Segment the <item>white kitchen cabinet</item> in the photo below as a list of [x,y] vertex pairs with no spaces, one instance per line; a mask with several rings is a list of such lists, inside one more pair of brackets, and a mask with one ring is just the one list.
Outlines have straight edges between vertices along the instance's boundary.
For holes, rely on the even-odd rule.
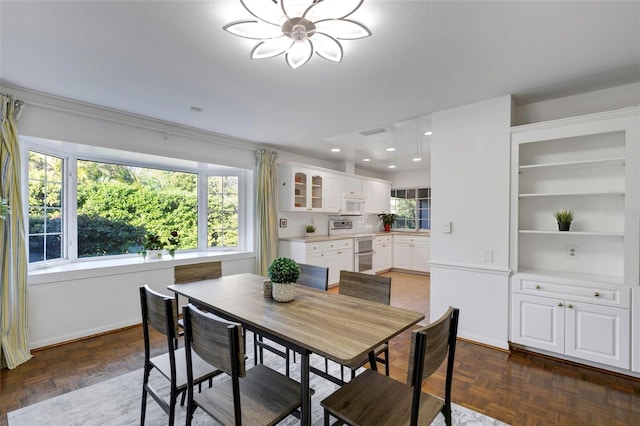
[[[629,369],[631,353],[629,338],[631,331],[630,309],[624,307],[628,302],[628,293],[618,293],[612,289],[564,285],[537,281],[521,280],[521,293],[513,292],[511,300],[512,312],[511,341],[516,344],[625,369]],[[589,298],[597,303],[590,303],[583,301]],[[538,296],[530,293],[543,294]]]
[[335,195],[339,189],[340,181],[338,177],[327,173],[301,167],[288,165],[284,164],[278,168],[278,188],[279,210],[284,211],[313,212],[319,212],[338,213],[340,206],[340,199]]
[[388,235],[377,236],[374,240],[373,246],[374,250],[373,261],[374,272],[376,273],[389,270],[393,267],[393,236],[390,234]]
[[353,238],[345,238],[345,239],[311,242],[282,240],[279,244],[279,256],[284,256],[289,257],[300,263],[310,264],[329,268],[329,285],[337,284],[339,281],[340,270],[344,270],[353,271]]
[[363,186],[364,213],[373,214],[388,213],[390,210],[390,197],[391,187],[390,182],[368,179],[363,179]]
[[348,176],[343,176],[341,180],[342,192],[342,196],[345,198],[355,198],[359,199],[363,198],[363,181],[361,178]]
[[424,272],[430,272],[429,262],[430,260],[430,236],[406,235],[399,235],[397,234],[393,236],[393,268],[402,269]]

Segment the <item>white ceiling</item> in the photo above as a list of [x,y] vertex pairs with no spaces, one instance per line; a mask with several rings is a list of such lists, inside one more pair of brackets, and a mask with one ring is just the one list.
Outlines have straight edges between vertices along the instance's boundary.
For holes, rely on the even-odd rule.
[[[354,161],[358,167],[383,170],[392,162],[403,170],[425,166],[411,161],[418,150],[428,162],[430,138],[421,134],[429,128],[431,112],[512,93],[520,104],[640,81],[640,1],[447,1],[367,0],[351,18],[366,24],[373,35],[365,39],[344,42],[344,59],[339,65],[315,56],[299,70],[290,70],[282,57],[260,60],[248,59],[253,43],[221,30],[227,22],[251,17],[237,0],[180,1],[0,1],[0,83],[4,86],[30,89],[231,136],[330,161]],[[386,129],[384,134],[365,137],[357,132],[378,128]],[[340,153],[328,152],[334,145],[343,149]],[[374,159],[365,165],[359,162],[364,156]],[[389,146],[397,147],[395,154],[384,151]],[[192,105],[201,108],[203,112],[191,112]]]

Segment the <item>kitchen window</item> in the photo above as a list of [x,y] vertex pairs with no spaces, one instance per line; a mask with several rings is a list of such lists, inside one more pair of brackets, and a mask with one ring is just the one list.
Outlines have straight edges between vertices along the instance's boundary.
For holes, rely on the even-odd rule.
[[418,231],[423,231],[430,230],[431,224],[431,188],[426,187],[418,188],[392,189],[390,201],[391,202],[390,211],[396,214],[396,216],[393,228],[397,230]]
[[29,264],[38,265],[74,261],[79,259],[138,254],[143,248],[142,244],[147,234],[159,235],[161,240],[166,242],[173,231],[177,231],[179,241],[178,250],[244,250],[252,245],[249,234],[242,225],[246,220],[241,212],[247,201],[246,194],[251,194],[250,171],[229,167],[54,141],[26,137],[21,139],[23,148],[28,154],[25,164],[25,188],[28,216]]

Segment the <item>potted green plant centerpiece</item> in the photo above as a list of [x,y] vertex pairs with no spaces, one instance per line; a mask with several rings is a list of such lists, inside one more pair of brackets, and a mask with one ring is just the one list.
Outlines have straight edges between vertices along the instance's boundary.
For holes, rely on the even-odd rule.
[[300,269],[298,265],[293,259],[286,257],[279,257],[274,259],[268,268],[268,277],[272,284],[272,295],[273,299],[279,302],[288,302],[293,300],[295,295],[295,285],[300,273]]
[[575,214],[572,210],[561,210],[559,211],[554,211],[553,214],[558,224],[559,231],[569,231],[571,223],[574,218]]
[[386,232],[390,232],[391,228],[392,225],[395,220],[396,214],[390,213],[381,213],[383,214],[378,214],[378,217],[381,218],[384,227],[384,231]]

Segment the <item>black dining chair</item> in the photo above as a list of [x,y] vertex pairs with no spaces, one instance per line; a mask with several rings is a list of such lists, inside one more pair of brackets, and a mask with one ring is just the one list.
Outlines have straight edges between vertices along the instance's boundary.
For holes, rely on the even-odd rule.
[[[187,379],[188,385],[186,426],[191,425],[193,414],[199,407],[218,423],[224,425],[274,425],[301,407],[301,392],[299,383],[261,364],[246,370],[243,344],[241,339],[242,327],[239,323],[230,322],[215,315],[200,310],[192,304],[183,307],[183,314],[185,329],[185,344],[187,356]],[[221,381],[197,394],[194,394],[195,376],[193,360],[196,355],[210,364],[212,368],[217,367],[229,376],[228,380]]]
[[[447,426],[452,425],[451,406],[451,393],[459,312],[457,308],[450,307],[442,317],[429,325],[413,331],[411,339],[409,364],[406,384],[372,370],[367,370],[320,402],[324,409],[324,424],[329,425],[331,415],[342,422],[354,425],[370,425],[387,426],[406,425],[414,426],[421,425],[429,425],[442,412]],[[447,359],[444,399],[422,391],[422,383],[442,365]]]
[[[379,276],[342,270],[340,271],[339,294],[350,296],[374,302],[390,305],[391,297],[391,277]],[[374,349],[376,361],[382,363],[385,367],[385,374],[389,376],[389,346],[387,342]],[[351,371],[351,378],[355,378],[356,370],[369,362],[368,354],[347,366]],[[341,366],[341,379],[344,379]]]
[[[176,302],[175,298],[163,295],[152,290],[146,285],[139,288],[141,306],[145,356],[144,361],[143,386],[141,415],[141,425],[145,424],[147,395],[151,395],[169,417],[169,426],[174,425],[176,404],[178,396],[182,394],[182,404],[186,396],[187,382],[187,357],[185,348],[177,348],[175,343],[177,338],[177,317],[175,307]],[[190,356],[192,367],[192,383],[199,385],[221,373],[221,371],[204,362],[198,355]],[[150,372],[155,369],[170,382],[169,397],[168,403],[161,394],[149,384]],[[167,340],[167,351],[157,356],[151,357],[150,333],[151,329],[163,334]]]

